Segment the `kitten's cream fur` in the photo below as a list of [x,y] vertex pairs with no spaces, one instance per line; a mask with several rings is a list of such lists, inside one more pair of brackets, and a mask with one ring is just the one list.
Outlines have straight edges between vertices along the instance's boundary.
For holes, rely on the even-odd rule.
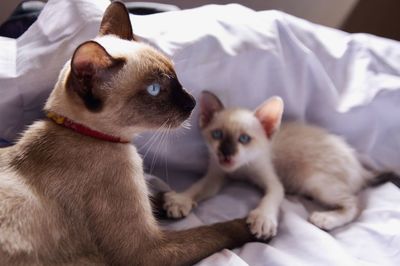
[[[0,265],[190,265],[221,249],[235,247],[253,239],[243,218],[227,222],[180,231],[163,231],[153,217],[147,187],[143,176],[142,161],[133,145],[121,143],[115,143],[78,133],[47,119],[33,123],[14,146],[0,149]],[[184,91],[177,78],[170,60],[149,46],[134,41],[127,11],[121,2],[113,2],[106,11],[100,29],[100,37],[82,44],[76,50],[71,60],[64,67],[45,107],[45,111],[56,113],[94,130],[129,141],[138,132],[159,127],[166,122],[172,127],[178,126],[190,115],[195,103],[194,98]],[[155,82],[159,83],[162,88],[158,96],[149,95],[145,87]]]
[[[166,200],[165,207],[169,216],[176,218],[187,215],[196,202],[212,196],[218,192],[227,176],[234,178],[246,178],[265,190],[265,195],[257,207],[251,211],[247,220],[251,230],[257,237],[265,239],[274,236],[277,232],[279,207],[284,196],[284,191],[311,197],[331,210],[311,213],[309,220],[318,227],[329,230],[347,223],[355,219],[359,213],[360,207],[356,194],[373,175],[364,169],[357,159],[354,150],[340,137],[330,134],[324,129],[309,125],[293,122],[284,123],[280,126],[283,109],[283,101],[278,97],[272,97],[253,112],[245,109],[235,108],[224,109],[222,104],[215,95],[207,92],[202,94],[200,125],[210,153],[209,169],[206,175],[187,190],[181,193],[170,192],[165,195]],[[242,144],[237,141],[242,133],[251,136],[250,143]],[[216,141],[212,136],[213,130],[222,130],[224,137]],[[229,145],[235,148],[220,149],[227,138],[231,138]],[[229,157],[228,163],[224,162],[225,156]]]

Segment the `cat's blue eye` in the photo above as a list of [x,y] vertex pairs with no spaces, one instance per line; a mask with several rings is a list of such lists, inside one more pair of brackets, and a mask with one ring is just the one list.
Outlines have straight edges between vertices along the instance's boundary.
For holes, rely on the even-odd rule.
[[222,139],[223,135],[223,134],[222,130],[216,129],[217,130],[213,130],[211,133],[212,138],[216,140],[218,140]]
[[239,137],[239,139],[238,139],[240,143],[245,144],[249,143],[251,141],[251,137],[249,135],[245,134],[241,134]]
[[147,91],[150,95],[155,96],[156,96],[160,93],[161,89],[161,88],[160,84],[156,83],[154,83],[152,84],[147,87]]

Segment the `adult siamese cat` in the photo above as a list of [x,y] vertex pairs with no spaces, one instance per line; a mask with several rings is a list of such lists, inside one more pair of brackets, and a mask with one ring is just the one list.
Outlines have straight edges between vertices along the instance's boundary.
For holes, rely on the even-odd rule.
[[162,231],[153,216],[147,189],[143,175],[142,162],[134,146],[129,144],[134,135],[144,130],[157,128],[166,123],[172,127],[176,127],[189,117],[195,105],[193,97],[184,90],[178,80],[171,61],[155,49],[134,40],[127,10],[121,2],[113,2],[105,12],[98,37],[79,46],[61,71],[57,82],[44,108],[50,119],[34,122],[13,147],[0,149],[0,265],[189,265],[224,248],[233,248],[252,240],[252,235],[243,219],[179,231]]
[[273,97],[267,100],[253,112],[245,109],[235,108],[229,108],[225,109],[220,100],[213,94],[209,92],[203,92],[201,102],[200,126],[210,153],[209,167],[205,176],[183,193],[169,192],[165,195],[165,207],[168,216],[178,218],[187,215],[197,202],[212,196],[218,192],[227,176],[235,178],[246,177],[264,190],[265,194],[258,206],[251,211],[247,220],[251,230],[258,238],[266,239],[276,235],[277,231],[279,207],[284,196],[284,191],[308,196],[331,209],[327,211],[314,211],[309,218],[310,222],[323,229],[328,230],[341,226],[355,219],[361,210],[356,194],[374,175],[362,167],[353,150],[340,137],[333,135],[318,127],[292,122],[280,124],[284,107],[281,97]]

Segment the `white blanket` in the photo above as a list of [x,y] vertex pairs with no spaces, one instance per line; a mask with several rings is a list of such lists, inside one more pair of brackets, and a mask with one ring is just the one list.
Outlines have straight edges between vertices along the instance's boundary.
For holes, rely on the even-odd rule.
[[[135,35],[165,52],[174,60],[178,76],[185,87],[196,97],[205,89],[215,92],[227,106],[254,108],[270,95],[280,95],[285,101],[285,119],[297,119],[322,126],[342,136],[358,151],[363,162],[375,170],[400,172],[400,43],[364,34],[351,35],[307,22],[277,11],[256,12],[238,5],[219,6],[213,5],[196,9],[146,16],[131,16]],[[199,265],[400,265],[400,191],[393,184],[386,184],[360,193],[366,207],[359,219],[349,225],[329,233],[320,230],[306,221],[308,211],[314,207],[310,202],[296,198],[288,198],[282,206],[279,234],[268,244],[250,243],[234,252],[225,250],[206,259]],[[59,70],[80,42],[95,37],[104,10],[109,1],[68,0],[50,0],[36,23],[17,41],[0,37],[0,140],[12,142],[23,128],[35,119],[43,116],[40,110],[56,79]],[[207,153],[199,133],[196,110],[192,119],[192,130],[176,133],[163,143],[149,141],[150,133],[137,139],[137,143],[146,154],[146,164],[151,172],[155,171],[174,188],[179,190],[188,186],[206,167]],[[182,228],[244,216],[257,204],[260,194],[254,187],[241,183],[231,183],[217,196],[201,204],[188,218],[168,225],[174,228]]]

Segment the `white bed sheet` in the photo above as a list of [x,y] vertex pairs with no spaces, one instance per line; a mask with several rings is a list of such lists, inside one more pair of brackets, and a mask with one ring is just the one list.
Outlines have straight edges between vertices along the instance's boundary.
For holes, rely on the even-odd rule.
[[[148,16],[132,16],[133,29],[137,36],[162,50],[174,60],[178,76],[185,87],[197,97],[203,88],[217,93],[226,105],[253,108],[269,96],[278,94],[286,101],[285,119],[296,119],[320,125],[344,137],[358,152],[362,161],[375,170],[400,172],[400,43],[364,34],[353,35],[313,24],[277,11],[255,12],[239,5],[215,6]],[[366,208],[356,222],[327,234],[306,221],[308,211],[315,207],[309,202],[295,198],[289,198],[283,203],[279,235],[268,244],[250,243],[233,252],[225,250],[206,259],[199,265],[400,265],[400,191],[393,184],[384,185],[364,191],[361,196]],[[12,142],[23,128],[37,118],[42,117],[41,108],[55,81],[59,70],[80,42],[95,37],[104,10],[109,1],[68,0],[50,0],[36,23],[17,41],[0,37],[0,139]],[[155,171],[175,189],[184,189],[206,168],[207,154],[197,126],[197,109],[192,120],[193,128],[189,131],[177,132],[162,145],[146,143],[152,134],[142,135],[137,141],[143,153],[149,150],[145,161],[150,171]],[[243,183],[231,183],[217,196],[203,203],[188,218],[168,225],[173,228],[183,228],[245,216],[250,209],[256,205],[260,195],[255,188]]]
[[[231,251],[227,249],[208,258],[197,264],[202,266],[229,265],[239,266],[244,265],[258,266],[267,265],[280,266],[305,265],[326,266],[349,265],[369,266],[398,265],[400,261],[400,190],[390,182],[375,188],[370,188],[360,193],[361,202],[365,208],[358,219],[350,224],[332,231],[328,233],[316,227],[307,221],[308,214],[319,207],[312,202],[295,196],[287,196],[281,208],[279,229],[277,236],[267,244],[259,243],[249,243],[242,247]],[[166,227],[174,229],[187,228],[245,216],[250,210],[256,206],[261,196],[260,191],[251,185],[240,182],[231,182],[214,198],[204,201],[185,219],[175,222],[165,222]],[[197,178],[190,172],[185,174],[169,172],[168,182],[173,188],[181,189],[193,182]],[[157,170],[157,176],[166,176],[166,168]]]

